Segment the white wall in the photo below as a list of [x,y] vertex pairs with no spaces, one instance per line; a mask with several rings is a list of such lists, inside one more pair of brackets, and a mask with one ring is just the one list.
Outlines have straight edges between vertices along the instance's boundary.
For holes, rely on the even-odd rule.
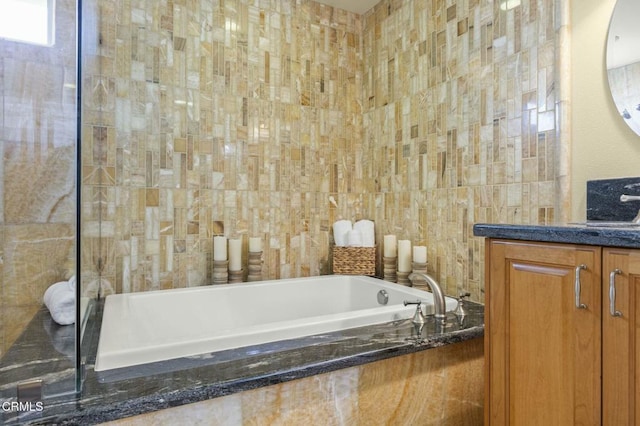
[[572,136],[572,220],[585,220],[586,200],[585,196],[587,180],[623,177],[640,176],[640,137],[632,132],[617,113],[609,92],[605,64],[605,51],[609,20],[617,0],[572,0],[571,14],[572,72],[571,78]]

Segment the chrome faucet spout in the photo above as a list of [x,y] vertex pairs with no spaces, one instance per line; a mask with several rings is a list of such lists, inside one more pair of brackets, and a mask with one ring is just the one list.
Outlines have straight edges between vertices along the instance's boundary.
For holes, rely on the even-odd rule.
[[632,195],[623,194],[620,196],[620,200],[621,202],[640,201],[640,196],[636,196]]
[[446,308],[445,299],[444,295],[440,286],[434,278],[427,274],[418,272],[412,272],[408,277],[409,280],[412,281],[418,278],[424,280],[432,292],[434,300],[434,316],[437,321],[444,322],[446,318]]

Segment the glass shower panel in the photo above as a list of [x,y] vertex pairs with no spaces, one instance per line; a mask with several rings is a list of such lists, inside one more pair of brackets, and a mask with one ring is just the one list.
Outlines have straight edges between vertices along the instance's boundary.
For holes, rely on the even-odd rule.
[[[0,401],[14,400],[18,394],[17,385],[39,383],[43,398],[76,391],[76,291],[74,286],[77,266],[77,121],[77,73],[76,0],[49,1],[55,26],[55,41],[50,45],[38,45],[0,38],[0,167]],[[20,415],[14,412],[1,411],[0,421]],[[50,310],[44,305],[45,293],[49,302]]]

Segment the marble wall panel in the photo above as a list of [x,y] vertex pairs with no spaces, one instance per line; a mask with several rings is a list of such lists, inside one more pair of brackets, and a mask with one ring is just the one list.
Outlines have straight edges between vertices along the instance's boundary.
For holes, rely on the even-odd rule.
[[75,229],[73,225],[60,223],[38,223],[26,225],[3,225],[2,282],[2,307],[0,317],[0,334],[4,341],[2,352],[7,349],[20,334],[26,325],[42,305],[44,292],[51,284],[68,279],[74,274],[75,254]]

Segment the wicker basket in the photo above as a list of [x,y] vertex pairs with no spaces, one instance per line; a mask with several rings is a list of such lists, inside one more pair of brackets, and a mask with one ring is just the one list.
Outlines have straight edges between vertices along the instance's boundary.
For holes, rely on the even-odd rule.
[[376,247],[347,247],[333,246],[333,273],[345,275],[363,275],[374,276],[376,265]]

